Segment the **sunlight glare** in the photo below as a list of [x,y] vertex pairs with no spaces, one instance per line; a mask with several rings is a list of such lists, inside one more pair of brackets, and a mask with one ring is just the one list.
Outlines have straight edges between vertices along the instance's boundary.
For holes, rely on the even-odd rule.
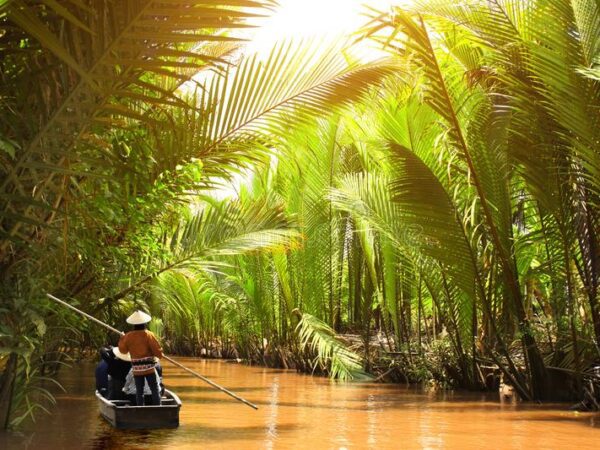
[[271,49],[274,42],[286,39],[304,39],[317,38],[324,41],[329,41],[353,33],[368,21],[366,15],[367,7],[386,12],[393,5],[400,3],[406,3],[399,0],[280,0],[278,9],[269,17],[256,22],[259,26],[247,46],[246,50],[249,54],[255,52],[262,53]]
[[[249,41],[244,45],[243,53],[247,55],[256,53],[259,58],[267,56],[277,41],[288,40],[317,40],[324,50],[334,42],[357,31],[370,20],[366,15],[370,9],[387,13],[392,6],[406,6],[412,4],[413,0],[279,0],[279,7],[268,17],[259,19],[250,22],[257,27],[242,35]],[[252,180],[252,173],[247,171],[233,176],[229,184],[225,183],[217,188],[209,191],[209,195],[221,200],[228,198],[237,198],[242,185],[248,186]],[[383,54],[372,46],[366,49],[364,61],[375,59]],[[194,77],[197,82],[214,75],[206,72],[202,72]]]

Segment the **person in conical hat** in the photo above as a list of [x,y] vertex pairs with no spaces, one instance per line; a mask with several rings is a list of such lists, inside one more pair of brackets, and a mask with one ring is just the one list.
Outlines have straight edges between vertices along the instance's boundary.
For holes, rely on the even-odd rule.
[[112,347],[112,352],[115,358],[122,361],[127,362],[131,362],[131,357],[129,353],[123,353],[119,351],[118,347]]
[[132,325],[141,325],[146,324],[151,321],[151,316],[144,312],[139,310],[137,310],[126,319],[126,322]]
[[108,383],[107,395],[109,400],[120,400],[124,399],[122,390],[125,383],[126,377],[132,366],[130,355],[128,354],[121,353],[117,347],[106,346],[100,349],[100,356],[107,366],[107,373],[110,377]]
[[127,323],[133,325],[134,329],[121,337],[119,341],[118,348],[119,352],[124,354],[129,353],[131,358],[132,367],[136,388],[136,402],[139,407],[144,405],[144,386],[146,382],[150,388],[152,395],[152,405],[160,405],[159,378],[156,371],[157,359],[163,357],[162,349],[156,337],[151,331],[147,330],[147,324],[151,321],[152,317],[143,311],[137,310],[126,319]]

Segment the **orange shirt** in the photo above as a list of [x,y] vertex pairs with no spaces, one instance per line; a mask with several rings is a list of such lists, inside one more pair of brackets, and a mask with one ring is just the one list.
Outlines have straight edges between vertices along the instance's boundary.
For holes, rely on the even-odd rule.
[[[129,352],[132,360],[150,357],[163,357],[162,349],[155,336],[153,333],[147,330],[134,330],[127,333],[120,338],[118,346],[120,351],[124,353]],[[154,369],[147,371],[148,375]],[[141,375],[147,373],[139,373]]]

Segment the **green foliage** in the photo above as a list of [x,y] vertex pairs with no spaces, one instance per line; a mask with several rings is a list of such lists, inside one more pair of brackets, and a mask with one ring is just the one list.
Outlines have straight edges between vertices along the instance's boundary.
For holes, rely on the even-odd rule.
[[[134,2],[125,9],[117,2],[84,1],[66,8],[58,2],[44,2],[38,5],[18,0],[5,5],[1,22],[9,31],[4,38],[1,59],[3,79],[1,92],[3,142],[15,141],[19,150],[11,160],[3,158],[0,166],[3,180],[0,188],[2,241],[0,247],[0,260],[5,261],[11,242],[28,241],[29,227],[48,225],[47,215],[59,208],[66,197],[73,196],[84,181],[97,175],[97,168],[114,166],[106,150],[110,143],[111,129],[126,128],[132,123],[141,123],[159,139],[173,129],[175,113],[169,110],[173,106],[187,110],[192,106],[182,100],[176,89],[200,70],[222,65],[238,40],[227,33],[243,25],[244,20],[271,3],[267,2],[245,2],[211,1],[205,2],[187,1],[165,5],[159,2]],[[161,31],[156,31],[157,20],[161,23]]]
[[357,354],[348,349],[346,345],[341,342],[336,338],[334,330],[318,319],[309,314],[301,314],[301,318],[297,326],[301,349],[304,351],[308,350],[315,353],[316,355],[313,365],[313,371],[318,367],[329,372],[331,377],[342,380],[350,380],[358,376],[364,376],[362,370],[361,357]]

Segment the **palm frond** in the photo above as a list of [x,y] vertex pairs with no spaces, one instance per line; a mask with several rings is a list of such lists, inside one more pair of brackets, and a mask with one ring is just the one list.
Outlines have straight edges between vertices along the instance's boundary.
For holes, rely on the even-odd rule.
[[154,266],[159,268],[130,282],[128,286],[109,298],[113,301],[123,298],[149,282],[157,276],[168,271],[184,271],[193,270],[202,272],[214,271],[229,265],[224,261],[215,258],[225,256],[240,255],[255,252],[281,251],[293,245],[298,235],[279,207],[268,206],[266,202],[226,202],[216,206],[207,206],[177,228],[164,245],[171,251],[160,261],[156,261]]
[[[11,199],[15,193],[54,208],[60,204],[71,175],[84,178],[88,172],[76,166],[83,151],[82,138],[100,126],[109,127],[123,120],[141,121],[152,127],[159,123],[147,113],[152,108],[161,108],[173,99],[173,90],[203,67],[215,64],[214,42],[231,42],[225,31],[240,26],[245,18],[255,15],[247,8],[258,10],[264,5],[260,1],[188,1],[176,2],[142,1],[128,2],[125,7],[119,2],[81,2],[68,9],[55,0],[41,3],[18,0],[7,4],[1,21],[10,25],[0,59],[3,78],[1,97],[6,100],[2,113],[3,129],[7,130],[3,140],[10,139],[18,144],[18,151],[12,160],[0,160],[3,179],[0,185],[0,228],[2,253],[7,247],[9,238],[27,240],[29,231],[25,231],[25,221],[40,217],[42,224],[48,216],[44,211],[40,213],[33,204],[25,204]],[[173,80],[163,85],[161,80],[169,79]]]
[[323,369],[328,370],[331,377],[336,379],[347,380],[363,375],[360,356],[348,349],[344,343],[337,339],[333,330],[323,322],[311,315],[306,313],[301,315],[301,319],[297,326],[296,330],[299,336],[301,345],[304,349],[309,349],[317,354],[315,361],[315,368],[319,366]]
[[222,155],[230,155],[250,145],[256,151],[256,142],[277,140],[287,135],[295,124],[310,122],[325,112],[358,99],[373,85],[392,71],[393,63],[384,60],[363,64],[348,64],[342,53],[343,43],[338,43],[323,52],[317,42],[290,42],[276,44],[263,62],[257,54],[243,60],[240,66],[225,73],[224,77],[215,77],[204,86],[207,94],[198,99],[203,112],[197,116],[199,120],[196,146],[204,160],[209,161]]

